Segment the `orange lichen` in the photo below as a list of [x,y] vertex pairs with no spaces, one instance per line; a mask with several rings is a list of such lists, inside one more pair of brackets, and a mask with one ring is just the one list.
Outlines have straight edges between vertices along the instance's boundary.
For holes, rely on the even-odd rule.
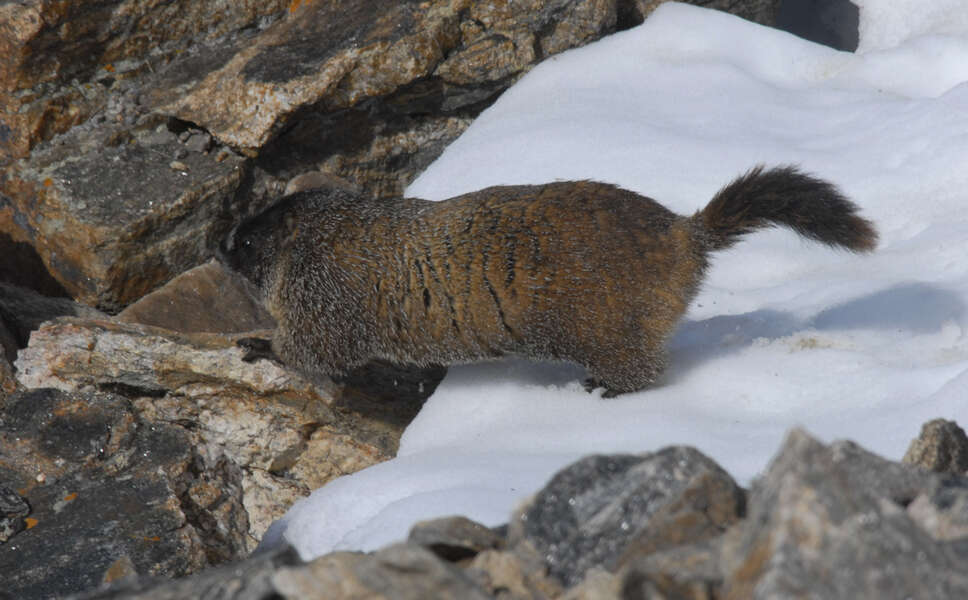
[[48,177],[43,180],[43,186],[46,187],[50,187],[54,184],[52,179]]
[[114,69],[113,65],[109,63],[110,64],[105,64],[104,67],[105,70],[110,73],[113,73],[115,69]]
[[30,529],[36,526],[39,522],[37,519],[28,517],[24,519],[26,525],[26,529]]
[[63,498],[63,501],[68,502],[72,501],[76,499],[78,495],[77,493],[71,493],[69,494]]

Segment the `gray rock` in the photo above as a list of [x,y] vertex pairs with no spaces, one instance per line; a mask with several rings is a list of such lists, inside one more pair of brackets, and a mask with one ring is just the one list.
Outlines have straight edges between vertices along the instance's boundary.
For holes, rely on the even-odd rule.
[[280,569],[272,578],[272,582],[281,597],[305,600],[336,600],[364,598],[370,599],[421,600],[432,598],[443,600],[474,600],[491,598],[460,570],[437,557],[427,549],[415,544],[395,544],[371,554],[340,552],[325,555],[303,566]]
[[175,581],[167,581],[158,577],[138,577],[101,587],[96,591],[70,596],[70,600],[184,600],[190,598],[205,598],[225,600],[277,600],[281,597],[271,579],[279,569],[303,564],[295,550],[287,546],[271,552],[257,555],[238,562],[207,570],[202,573]]
[[[786,3],[779,0],[684,0],[689,4],[724,11],[765,26],[774,26],[781,6]],[[617,4],[620,28],[625,29],[642,23],[645,18],[660,5],[668,0],[620,0]]]
[[919,437],[912,441],[902,460],[906,464],[916,465],[937,472],[943,472],[963,474],[968,470],[968,437],[963,429],[955,422],[942,419],[936,419],[925,423],[922,427]]
[[501,548],[504,544],[504,538],[487,527],[464,517],[447,517],[415,523],[409,533],[408,542],[420,545],[430,550],[439,557],[450,562],[454,562],[473,557],[483,551]]
[[[846,441],[824,446],[800,430],[792,431],[762,478],[752,487],[747,518],[737,538],[723,549],[723,565],[726,576],[723,593],[725,598],[772,598],[795,597],[860,599],[968,597],[968,577],[962,567],[967,556],[959,555],[957,546],[938,543],[910,517],[904,508],[921,493],[939,484],[939,476],[884,460]],[[966,484],[962,479],[953,485],[960,488]]]
[[26,501],[16,492],[3,485],[0,485],[0,544],[5,542],[18,533],[26,529],[27,523],[23,520],[30,512],[30,508]]
[[[117,564],[126,562],[138,573],[180,576],[242,555],[247,527],[238,472],[208,463],[194,451],[188,435],[178,426],[139,422],[130,402],[116,395],[96,393],[71,394],[49,389],[21,392],[9,399],[0,428],[0,476],[19,492],[30,508],[26,527],[0,546],[0,570],[4,579],[3,591],[17,598],[49,598],[96,587]],[[204,494],[207,489],[220,489],[218,494]]]
[[507,543],[517,551],[534,550],[546,563],[551,574],[569,586],[577,583],[591,566],[600,566],[615,569],[632,557],[715,536],[741,517],[744,507],[744,493],[719,466],[693,448],[671,447],[655,453],[588,457],[559,472],[511,521]]

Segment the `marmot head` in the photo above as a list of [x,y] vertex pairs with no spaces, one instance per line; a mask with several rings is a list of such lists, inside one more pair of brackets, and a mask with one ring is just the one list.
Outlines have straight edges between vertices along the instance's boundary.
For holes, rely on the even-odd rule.
[[223,265],[245,277],[265,292],[271,287],[271,279],[276,259],[295,236],[298,230],[298,214],[305,199],[306,193],[298,193],[284,198],[263,212],[247,218],[232,230],[221,243],[216,252],[216,257]]

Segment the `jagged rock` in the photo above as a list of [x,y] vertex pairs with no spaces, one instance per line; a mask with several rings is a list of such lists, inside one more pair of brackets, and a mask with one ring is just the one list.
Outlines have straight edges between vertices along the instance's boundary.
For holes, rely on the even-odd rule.
[[248,288],[244,279],[234,275],[217,262],[211,261],[180,275],[161,288],[142,298],[119,313],[118,318],[121,322],[139,323],[185,333],[204,332],[227,333],[271,329],[276,323]]
[[[266,3],[247,8],[207,2],[156,7],[128,1],[74,3],[71,9],[53,9],[36,0],[1,6],[0,49],[17,58],[0,70],[0,89],[13,91],[0,118],[0,144],[20,160],[7,164],[0,175],[0,192],[11,201],[0,212],[0,226],[13,240],[31,243],[52,278],[74,299],[113,313],[209,257],[218,241],[242,215],[257,211],[282,192],[285,182],[301,173],[320,170],[343,175],[370,192],[393,195],[442,151],[488,103],[544,55],[588,42],[615,28],[613,1],[538,0],[481,4],[460,0],[387,4],[363,0],[341,3]],[[25,59],[42,49],[41,64]],[[289,4],[289,18],[278,18]],[[155,31],[163,21],[171,30]]]
[[670,447],[655,453],[588,457],[557,473],[545,487],[523,507],[511,522],[508,544],[517,551],[533,549],[546,563],[551,574],[569,586],[579,582],[590,567],[601,566],[614,570],[635,556],[717,536],[742,516],[745,503],[744,493],[718,465],[694,449],[686,447]]
[[459,569],[445,562],[423,547],[413,544],[395,544],[371,554],[340,552],[329,554],[314,560],[304,566],[280,569],[272,578],[272,582],[281,597],[308,600],[335,600],[363,598],[374,599],[422,600],[426,598],[464,600],[486,599],[490,597]]
[[925,423],[922,427],[919,437],[912,441],[902,460],[905,463],[919,466],[937,472],[943,472],[963,474],[968,470],[968,437],[963,429],[955,422],[942,419],[936,419]]
[[[36,144],[106,111],[110,113],[112,97],[129,81],[157,69],[167,61],[188,51],[200,41],[211,41],[230,36],[235,32],[259,24],[260,20],[280,16],[289,4],[288,0],[230,3],[208,1],[142,2],[135,0],[82,0],[66,3],[54,3],[38,0],[0,3],[0,56],[5,57],[0,66],[0,156],[24,157]],[[134,95],[127,100],[134,103],[139,99]]]
[[250,521],[246,546],[252,549],[270,523],[282,515],[294,499],[304,496],[333,478],[389,458],[394,454],[404,425],[378,412],[344,404],[336,386],[321,388],[269,361],[244,363],[232,336],[213,334],[182,334],[147,326],[110,321],[64,318],[47,323],[32,334],[30,345],[20,353],[17,363],[19,381],[27,388],[51,387],[68,391],[94,389],[114,390],[130,398],[140,421],[179,424],[200,456],[211,466],[224,459],[241,469],[242,500]]
[[[118,560],[125,559],[141,574],[183,575],[243,554],[247,528],[237,473],[211,468],[194,449],[186,432],[178,426],[140,421],[129,401],[114,394],[65,392],[45,389],[20,392],[9,400],[0,430],[0,474],[30,505],[26,528],[0,546],[0,570],[4,575],[4,592],[18,598],[48,598],[95,587]],[[214,487],[221,492],[205,495],[198,491]]]
[[473,557],[485,550],[498,549],[503,546],[504,539],[492,529],[464,517],[456,516],[418,522],[411,528],[408,538],[408,542],[424,546],[442,559],[454,562]]
[[[547,55],[596,39],[614,27],[614,9],[608,1],[578,2],[571,0],[478,3],[446,0],[437,2],[387,4],[361,1],[341,4],[305,3],[296,8],[292,17],[276,24],[192,89],[171,99],[156,110],[200,125],[223,142],[252,153],[258,149],[302,107],[323,107],[329,112],[354,106],[366,99],[388,95],[406,85],[433,75],[461,86],[503,79],[521,72],[542,57],[534,56],[536,45]],[[224,102],[212,103],[211,97],[222,97]]]
[[[919,494],[937,485],[941,476],[882,459],[849,442],[838,442],[826,447],[802,431],[793,430],[763,476],[751,489],[748,514],[740,535],[723,549],[723,569],[727,575],[723,590],[723,598],[817,597],[830,598],[939,598],[968,597],[968,575],[964,574],[965,548],[937,542],[913,520],[905,509]],[[964,491],[968,480],[960,479],[949,484]]]
[[235,196],[247,173],[241,158],[233,154],[218,162],[215,156],[194,153],[183,159],[184,171],[170,168],[171,156],[180,143],[176,140],[150,146],[126,130],[76,128],[60,138],[64,145],[55,146],[48,144],[34,150],[30,158],[11,165],[0,190],[10,198],[9,210],[52,274],[71,296],[86,304],[114,312],[210,256],[215,245],[242,211],[242,200]]

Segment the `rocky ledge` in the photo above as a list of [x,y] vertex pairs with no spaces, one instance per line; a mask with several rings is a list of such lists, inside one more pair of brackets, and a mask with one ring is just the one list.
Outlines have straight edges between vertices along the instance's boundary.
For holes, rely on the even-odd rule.
[[439,598],[567,599],[584,600],[800,598],[886,599],[891,598],[946,599],[968,597],[968,487],[965,432],[953,422],[936,421],[926,424],[906,460],[924,460],[923,464],[890,462],[846,441],[824,445],[802,430],[792,430],[764,474],[746,491],[713,461],[693,448],[677,446],[639,455],[589,456],[562,470],[511,516],[508,526],[492,529],[458,516],[414,524],[408,539],[371,553],[335,552],[304,563],[287,547],[183,580],[163,584],[135,577],[79,598],[141,600],[193,597],[262,599]]

